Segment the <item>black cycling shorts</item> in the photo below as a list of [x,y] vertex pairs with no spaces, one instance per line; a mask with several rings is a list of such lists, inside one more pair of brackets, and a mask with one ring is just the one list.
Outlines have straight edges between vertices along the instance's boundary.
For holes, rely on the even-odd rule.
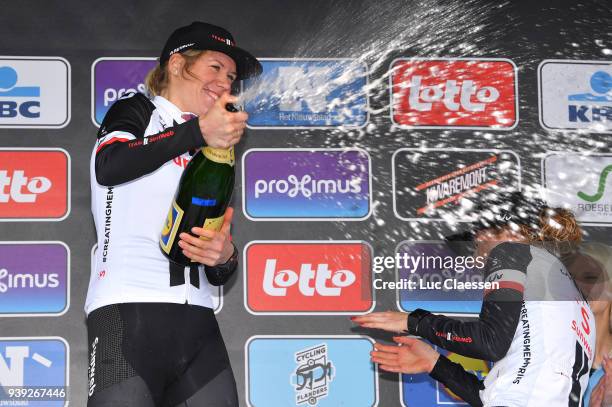
[[105,306],[91,312],[87,319],[89,348],[88,387],[89,392],[88,407],[170,407],[183,406],[238,407],[236,385],[225,346],[213,310],[205,307],[186,304],[160,303],[124,303]]

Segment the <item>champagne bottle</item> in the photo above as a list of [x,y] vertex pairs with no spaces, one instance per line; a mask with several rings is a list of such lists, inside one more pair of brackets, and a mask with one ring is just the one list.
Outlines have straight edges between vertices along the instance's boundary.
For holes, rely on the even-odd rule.
[[191,260],[184,256],[178,243],[180,232],[191,233],[191,228],[197,226],[206,229],[219,231],[222,225],[225,211],[229,204],[233,192],[235,177],[235,160],[233,147],[226,149],[217,149],[209,147],[204,147],[194,155],[186,167],[182,175],[162,230],[159,244],[163,253],[173,262],[186,266],[190,264]]

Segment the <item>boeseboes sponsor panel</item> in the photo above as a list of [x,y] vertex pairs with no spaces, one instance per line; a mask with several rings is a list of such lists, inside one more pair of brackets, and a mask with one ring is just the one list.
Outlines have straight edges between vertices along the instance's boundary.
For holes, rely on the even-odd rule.
[[612,226],[612,175],[612,154],[600,153],[554,152],[550,152],[542,159],[542,181],[545,199],[551,207],[564,207],[570,209],[576,216],[579,221],[585,225],[602,226]]

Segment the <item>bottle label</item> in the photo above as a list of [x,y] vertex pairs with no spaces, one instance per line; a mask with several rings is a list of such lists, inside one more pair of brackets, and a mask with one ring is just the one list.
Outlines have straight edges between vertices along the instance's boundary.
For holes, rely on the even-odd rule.
[[219,163],[223,164],[227,164],[234,167],[235,161],[234,150],[233,146],[228,149],[219,149],[208,147],[204,147],[202,150],[205,157],[210,160]]
[[[222,216],[215,218],[209,218],[205,219],[203,226],[203,229],[209,230],[220,231],[223,224],[224,217],[222,214]],[[205,240],[209,240],[208,238],[200,237],[201,239]]]
[[184,213],[184,211],[178,206],[174,200],[173,200],[164,225],[160,238],[160,245],[163,251],[167,254],[169,254],[175,239],[177,231]]

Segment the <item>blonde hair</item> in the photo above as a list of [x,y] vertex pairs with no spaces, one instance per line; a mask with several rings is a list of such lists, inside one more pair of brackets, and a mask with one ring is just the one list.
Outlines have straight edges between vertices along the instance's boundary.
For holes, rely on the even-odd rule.
[[[149,97],[158,96],[167,88],[169,84],[168,63],[166,62],[164,66],[158,65],[150,71],[148,73],[145,80],[145,86]],[[200,56],[204,55],[208,51],[196,50],[188,50],[179,54],[186,60],[182,67],[181,76],[184,76],[185,73],[193,77],[193,75],[190,69]]]
[[562,208],[556,208],[544,207],[540,212],[539,217],[539,221],[536,229],[524,224],[519,225],[520,233],[527,238],[530,242],[537,243],[554,252],[563,259],[575,253],[582,240],[582,230],[577,221],[573,213],[569,210]]

